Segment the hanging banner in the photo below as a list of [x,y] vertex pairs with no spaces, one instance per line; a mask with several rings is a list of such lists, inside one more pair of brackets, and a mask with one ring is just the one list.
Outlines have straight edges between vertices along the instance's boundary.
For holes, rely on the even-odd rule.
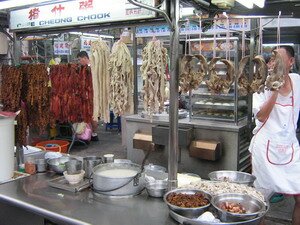
[[[157,36],[166,36],[170,35],[170,29],[168,25],[162,25],[158,26],[146,26],[138,27],[137,30],[136,37],[150,37],[154,35]],[[241,31],[245,28],[245,31],[250,31],[250,19],[245,19],[244,25],[242,19],[231,18],[233,19],[229,19],[229,26],[230,32]],[[226,33],[226,20],[221,19],[223,20],[216,20],[216,25],[215,27],[213,26],[205,31],[202,31],[206,34],[213,34],[214,32],[221,33]],[[198,34],[201,30],[199,26],[199,24],[191,24],[187,27],[183,26],[180,29],[180,34]]]
[[68,42],[64,41],[62,42],[54,42],[54,46],[53,44],[54,50],[54,55],[71,55],[70,47]]
[[96,40],[99,38],[91,37],[87,37],[81,36],[80,38],[81,46],[80,50],[83,51],[85,51],[89,53],[91,49],[91,42]]
[[[48,28],[79,25],[101,23],[119,21],[125,21],[130,20],[151,18],[155,17],[155,12],[147,10],[131,4],[126,0],[115,0],[111,1],[103,0],[73,0],[75,1],[64,2],[46,5],[11,11],[10,14],[10,30],[19,30],[39,28]],[[154,6],[154,0],[142,0],[139,1],[150,6]]]

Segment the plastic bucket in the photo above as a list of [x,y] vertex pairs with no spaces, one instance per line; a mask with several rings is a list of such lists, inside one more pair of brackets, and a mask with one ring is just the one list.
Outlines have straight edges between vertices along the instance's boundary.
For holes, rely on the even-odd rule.
[[43,141],[36,144],[36,147],[38,147],[48,151],[52,151],[56,152],[67,153],[68,151],[69,142],[68,141],[60,140],[46,140],[48,141]]
[[14,144],[15,138],[14,121],[14,117],[2,117],[0,115],[0,155],[1,153],[0,162],[0,182],[8,180],[12,178],[14,173]]

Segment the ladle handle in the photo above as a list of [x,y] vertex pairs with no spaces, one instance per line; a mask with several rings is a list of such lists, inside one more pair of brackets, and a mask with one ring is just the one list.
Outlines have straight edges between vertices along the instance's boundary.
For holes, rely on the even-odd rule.
[[151,143],[149,147],[143,160],[141,166],[141,172],[143,172],[146,161],[150,153],[150,152],[155,150],[155,144],[153,143]]

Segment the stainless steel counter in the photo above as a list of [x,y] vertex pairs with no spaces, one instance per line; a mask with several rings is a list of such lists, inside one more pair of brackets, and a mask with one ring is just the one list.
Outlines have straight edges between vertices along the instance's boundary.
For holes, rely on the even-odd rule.
[[[153,224],[167,225],[178,224],[169,217],[167,205],[164,204],[163,200],[149,197],[144,190],[140,195],[134,197],[124,198],[109,198],[98,195],[88,189],[78,193],[74,193],[54,188],[48,186],[47,181],[57,176],[53,173],[46,173],[44,174],[38,174],[0,185],[0,203],[15,207],[48,219],[59,224],[79,224],[83,225],[87,224],[104,225],[155,225]],[[0,221],[4,221],[5,218],[0,218]],[[12,211],[10,216],[14,216]]]
[[[228,123],[215,121],[205,120],[198,120],[194,119],[190,120],[189,118],[182,118],[184,119],[179,119],[178,122],[179,128],[186,127],[193,127],[197,128],[199,127],[207,129],[222,131],[238,131],[247,125],[246,121],[241,122],[238,126],[233,123]],[[155,125],[161,124],[159,125],[169,125],[169,122],[167,117],[159,120],[154,120],[154,118],[151,122],[149,118],[144,118],[140,115],[136,114],[134,115],[130,115],[125,117],[126,121],[136,122],[143,123],[147,123]],[[124,117],[123,120],[124,122]]]

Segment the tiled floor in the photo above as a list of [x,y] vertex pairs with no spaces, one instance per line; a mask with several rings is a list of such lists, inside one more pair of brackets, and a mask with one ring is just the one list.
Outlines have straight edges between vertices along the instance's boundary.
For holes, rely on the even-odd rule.
[[[111,130],[105,131],[104,125],[100,125],[99,133],[99,142],[92,142],[86,147],[78,146],[74,146],[71,150],[70,154],[85,156],[91,155],[98,156],[103,156],[104,154],[111,153],[115,155],[115,158],[126,158],[126,151],[125,147],[121,145],[121,134],[116,130]],[[272,203],[269,211],[266,216],[265,225],[291,225],[292,211],[293,211],[294,199],[291,197],[285,197],[283,201],[276,203]]]

